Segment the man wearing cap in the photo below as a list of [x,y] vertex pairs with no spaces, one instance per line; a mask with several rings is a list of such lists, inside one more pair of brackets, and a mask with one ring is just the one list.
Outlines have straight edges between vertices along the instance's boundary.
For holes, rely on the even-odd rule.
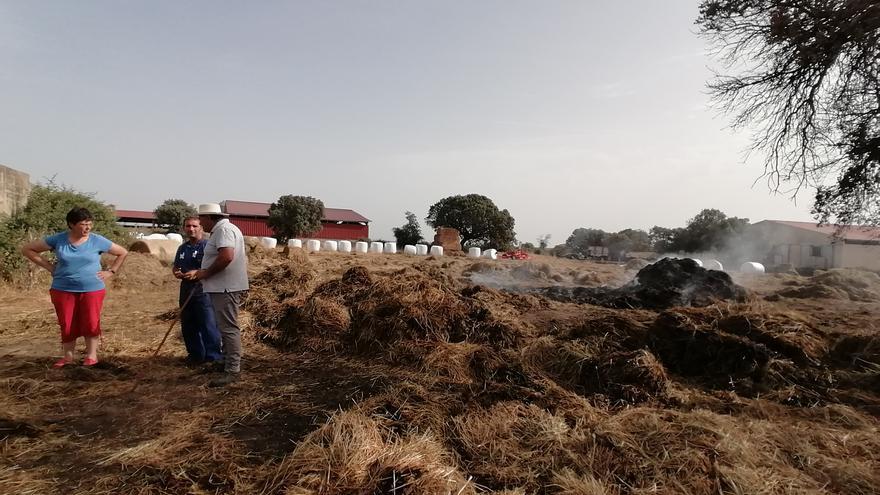
[[223,376],[211,381],[208,386],[214,387],[225,386],[238,380],[240,371],[241,353],[241,332],[238,321],[239,308],[249,288],[247,273],[247,259],[243,235],[239,228],[229,222],[227,213],[222,212],[220,205],[215,203],[200,204],[198,211],[202,227],[212,234],[205,246],[201,268],[190,275],[188,279],[201,281],[204,292],[209,295],[214,311],[216,321],[221,335],[225,359]]

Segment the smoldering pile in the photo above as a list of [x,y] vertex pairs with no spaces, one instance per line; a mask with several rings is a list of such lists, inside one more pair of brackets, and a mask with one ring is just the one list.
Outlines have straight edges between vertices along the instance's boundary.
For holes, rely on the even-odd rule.
[[629,283],[619,288],[593,287],[546,287],[534,291],[556,301],[590,304],[614,308],[631,308],[664,309],[679,306],[706,306],[720,300],[743,301],[747,295],[746,289],[734,283],[726,272],[704,269],[691,259],[664,258],[639,270],[635,278]]

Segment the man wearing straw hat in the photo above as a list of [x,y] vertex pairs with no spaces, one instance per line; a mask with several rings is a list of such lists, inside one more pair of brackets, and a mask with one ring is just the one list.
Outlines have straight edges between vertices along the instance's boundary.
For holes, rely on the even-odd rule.
[[239,377],[241,358],[241,332],[238,320],[239,309],[249,288],[247,273],[247,259],[243,235],[239,228],[229,222],[227,213],[222,212],[220,205],[215,203],[199,205],[198,213],[202,227],[212,233],[204,249],[201,269],[189,274],[189,279],[201,281],[204,293],[209,294],[222,341],[224,357],[224,375],[208,383],[212,387],[221,387],[237,381]]

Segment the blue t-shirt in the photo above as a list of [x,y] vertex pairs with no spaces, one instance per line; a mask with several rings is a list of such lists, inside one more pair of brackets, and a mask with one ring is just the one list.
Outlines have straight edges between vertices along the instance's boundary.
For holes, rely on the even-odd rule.
[[96,233],[90,233],[87,240],[76,247],[69,242],[68,232],[62,232],[45,238],[45,242],[52,248],[57,258],[57,263],[53,274],[52,289],[70,292],[91,292],[106,288],[104,282],[96,276],[101,269],[100,260],[101,253],[109,251],[113,243],[106,238]]
[[[184,242],[178,249],[175,256],[173,266],[185,273],[194,270],[199,270],[201,267],[205,247],[207,243],[207,239],[202,239],[196,243]],[[199,281],[182,280],[180,289],[182,296],[188,295],[190,291],[195,289],[198,296],[202,291],[202,287]]]

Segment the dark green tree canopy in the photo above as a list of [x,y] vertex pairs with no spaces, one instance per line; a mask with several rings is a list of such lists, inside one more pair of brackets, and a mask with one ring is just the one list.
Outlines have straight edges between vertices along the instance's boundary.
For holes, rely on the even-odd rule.
[[16,230],[26,231],[38,236],[68,230],[65,218],[68,212],[75,207],[82,207],[88,209],[93,215],[93,231],[106,237],[116,240],[126,237],[125,230],[117,224],[115,211],[104,203],[95,199],[93,195],[79,192],[64,186],[59,186],[52,183],[46,185],[38,185],[32,188],[26,206],[16,215],[10,218],[11,226]]
[[418,219],[414,213],[407,211],[405,213],[406,223],[400,227],[396,227],[392,229],[398,246],[413,245],[419,243],[422,239],[421,228],[419,224]]
[[181,199],[167,199],[154,210],[158,224],[174,232],[181,232],[185,218],[197,213],[196,208],[192,205]]
[[733,114],[735,127],[756,129],[752,145],[766,156],[765,174],[772,188],[778,191],[788,186],[794,196],[804,186],[817,188],[813,212],[820,221],[847,224],[880,224],[880,50],[880,0],[706,0],[701,3],[697,22],[703,35],[713,42],[728,69],[737,75],[720,75],[709,85],[713,95],[725,110]]
[[285,195],[270,205],[267,223],[274,231],[279,241],[284,242],[292,238],[306,236],[320,232],[324,206],[322,201],[312,197],[303,196]]
[[653,250],[659,253],[676,252],[687,252],[691,253],[723,250],[728,247],[730,240],[736,238],[742,234],[749,223],[748,218],[729,217],[718,209],[705,209],[689,220],[685,228],[670,229],[656,226],[651,229],[649,236],[653,244]]
[[605,240],[605,244],[612,253],[620,253],[632,251],[651,251],[651,245],[648,233],[639,229],[624,229],[624,230],[608,235]]
[[601,229],[585,228],[579,228],[574,230],[565,243],[571,252],[585,257],[590,255],[589,247],[607,247],[614,257],[629,251],[648,251],[652,248],[648,232],[637,229],[625,229],[615,233],[608,233]]
[[426,221],[432,228],[443,227],[451,227],[459,230],[463,246],[480,246],[496,248],[502,250],[510,249],[515,242],[514,219],[506,209],[500,210],[491,199],[486,196],[475,194],[452,196],[442,199],[430,207]]
[[604,230],[589,228],[576,228],[564,243],[573,253],[583,256],[588,256],[589,252],[588,248],[592,246],[605,246],[605,240],[608,235]]
[[649,237],[653,251],[660,254],[674,252],[678,251],[678,241],[682,238],[684,229],[682,228],[668,228],[657,226],[653,226],[649,232]]

